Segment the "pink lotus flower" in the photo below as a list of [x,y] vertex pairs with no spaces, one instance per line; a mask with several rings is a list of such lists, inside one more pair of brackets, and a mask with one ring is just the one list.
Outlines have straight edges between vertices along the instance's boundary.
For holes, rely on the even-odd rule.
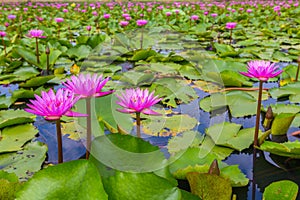
[[68,12],[68,9],[63,9],[63,12],[66,13]]
[[170,17],[172,13],[171,12],[167,12],[165,13],[168,18],[169,15]]
[[108,19],[110,18],[110,14],[105,14],[104,13],[103,18]]
[[144,26],[149,22],[146,20],[138,20],[136,21],[137,25],[138,26]]
[[275,12],[281,11],[279,10],[281,9],[280,6],[275,6],[274,9]]
[[252,9],[247,9],[246,11],[247,13],[251,13],[252,11]]
[[43,30],[33,29],[34,30],[30,30],[27,36],[33,38],[45,38],[47,37],[42,35],[44,31]]
[[83,117],[87,116],[87,115],[71,111],[71,109],[75,103],[79,100],[80,97],[75,97],[73,93],[69,91],[65,91],[62,89],[57,89],[59,90],[55,94],[51,88],[48,92],[42,91],[41,93],[41,97],[37,95],[35,95],[36,100],[30,100],[31,104],[27,104],[28,108],[23,109],[27,112],[37,115],[43,116],[48,120],[56,120],[60,119],[63,115],[66,116]]
[[275,67],[275,63],[271,64],[269,61],[265,61],[257,60],[256,61],[252,61],[248,62],[248,71],[246,72],[240,72],[241,74],[251,78],[256,78],[260,80],[261,81],[266,81],[270,78],[276,77],[277,76],[283,72],[282,70],[275,71],[279,68],[276,65]]
[[230,22],[226,23],[226,28],[229,29],[234,29],[236,27],[237,23],[235,22]]
[[64,18],[55,18],[55,21],[58,23],[64,22]]
[[148,89],[143,90],[139,88],[135,88],[137,89],[126,89],[125,92],[120,95],[116,95],[120,101],[116,102],[116,103],[124,108],[122,109],[116,109],[120,112],[127,113],[143,113],[147,115],[160,115],[160,114],[150,109],[150,107],[162,100],[161,98],[158,98],[158,96],[154,96],[154,92],[153,92],[149,94],[149,93]]
[[94,75],[88,74],[81,74],[78,76],[74,76],[76,75],[71,76],[71,78],[66,81],[67,82],[62,83],[66,88],[68,90],[73,92],[74,94],[79,95],[80,98],[84,98],[99,97],[103,96],[108,95],[114,92],[115,91],[102,91],[103,88],[108,81],[109,79],[110,78],[102,79],[102,75],[92,74]]
[[190,19],[195,21],[199,19],[199,16],[195,15],[192,15],[190,18]]
[[212,13],[211,16],[213,17],[217,17],[219,15],[216,13]]
[[123,27],[128,25],[130,23],[127,21],[120,21],[119,25],[120,23],[120,26],[124,26]]
[[98,15],[97,11],[93,11],[92,14],[94,16],[98,16]]
[[91,31],[91,26],[86,26],[86,30],[89,31]]
[[6,36],[6,32],[2,31],[0,31],[0,37],[5,37]]
[[7,22],[4,23],[5,27],[8,27],[10,24]]
[[8,19],[12,20],[16,18],[16,15],[14,15],[10,14],[9,16],[8,14]]

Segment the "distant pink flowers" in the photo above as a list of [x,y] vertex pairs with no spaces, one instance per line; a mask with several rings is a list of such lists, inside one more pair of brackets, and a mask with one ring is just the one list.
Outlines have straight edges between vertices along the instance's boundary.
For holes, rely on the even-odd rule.
[[192,15],[190,18],[190,19],[195,21],[199,19],[199,16],[197,15]]
[[226,28],[229,29],[234,29],[236,27],[237,23],[235,22],[230,22],[226,23]]
[[43,36],[44,31],[42,30],[36,29],[31,30],[29,31],[27,36],[33,38],[46,38],[46,36]]
[[67,82],[62,83],[66,88],[66,90],[72,91],[74,94],[79,95],[80,98],[84,98],[99,97],[107,95],[112,93],[115,91],[102,91],[103,88],[107,82],[108,82],[109,78],[104,79],[103,80],[102,75],[92,74],[94,75],[88,74],[79,74],[79,76],[71,76],[71,78],[66,81]]
[[62,89],[57,89],[59,90],[55,94],[51,88],[48,92],[42,91],[41,93],[41,97],[37,95],[35,95],[36,100],[30,100],[31,105],[30,103],[26,105],[30,108],[24,108],[25,111],[36,115],[43,116],[48,120],[56,120],[60,119],[64,114],[66,116],[83,117],[87,115],[71,111],[71,109],[75,103],[79,100],[79,97],[75,97],[73,93]]
[[121,93],[121,95],[115,95],[118,97],[119,101],[115,102],[119,105],[123,107],[122,109],[116,109],[120,112],[127,113],[143,113],[147,115],[161,115],[149,108],[163,99],[159,98],[157,97],[159,96],[154,96],[154,92],[149,93],[148,89],[143,89],[137,88],[135,89],[126,89],[124,93]]
[[11,20],[15,19],[16,17],[16,15],[14,15],[10,14],[10,16],[9,14],[7,18]]
[[216,13],[212,13],[211,16],[215,18],[216,17],[219,15]]
[[283,72],[282,70],[275,71],[278,69],[277,65],[276,67],[274,62],[272,65],[272,63],[268,61],[256,60],[254,61],[252,61],[248,62],[248,71],[246,72],[239,72],[243,75],[252,78],[256,78],[260,80],[261,81],[266,81],[270,78],[276,77],[277,76]]
[[0,37],[5,37],[6,36],[6,32],[2,31],[0,31]]
[[142,20],[137,20],[136,22],[137,26],[144,26],[149,22],[146,20],[140,19]]
[[55,21],[58,23],[64,22],[64,18],[55,18]]
[[125,27],[126,26],[130,23],[127,21],[120,21],[119,25],[120,23],[120,27],[121,26]]
[[86,30],[89,31],[91,31],[91,26],[86,26]]
[[103,18],[108,19],[110,18],[110,14],[105,14],[104,13]]

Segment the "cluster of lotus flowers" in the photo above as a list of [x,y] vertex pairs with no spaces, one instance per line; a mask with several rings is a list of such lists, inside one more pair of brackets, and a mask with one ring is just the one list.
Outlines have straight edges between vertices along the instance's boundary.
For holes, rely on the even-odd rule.
[[[61,84],[65,87],[59,89],[55,94],[51,88],[48,92],[42,92],[42,96],[35,95],[36,100],[30,100],[31,104],[29,104],[25,111],[38,115],[44,116],[48,120],[56,120],[64,115],[69,116],[81,117],[86,115],[71,111],[71,109],[79,99],[94,98],[105,96],[114,92],[113,90],[103,91],[103,88],[109,80],[109,78],[103,79],[102,75],[92,74],[79,74],[78,76],[74,75]],[[147,89],[134,88],[136,89],[128,89],[119,95],[115,95],[119,98],[118,104],[124,108],[117,111],[128,113],[142,113],[150,115],[157,115],[158,113],[149,108],[163,99],[157,97],[159,96],[154,96],[154,91],[150,93]],[[248,72],[240,72],[240,73],[251,78],[256,78],[260,81],[266,81],[270,78],[272,78],[282,73],[282,70],[276,70],[279,68],[276,65],[266,61],[250,61],[248,64]]]
[[[57,90],[56,95],[51,88],[48,92],[42,92],[42,96],[35,95],[36,100],[30,100],[29,108],[25,108],[25,111],[38,115],[43,116],[48,120],[56,120],[60,118],[64,115],[67,116],[82,117],[87,115],[71,111],[71,109],[79,99],[90,98],[95,98],[105,96],[110,94],[114,92],[113,90],[107,91],[102,91],[103,87],[105,86],[109,79],[109,78],[102,79],[102,75],[92,74],[81,74],[78,76],[73,75],[70,79],[69,78],[66,82],[62,83],[65,87]],[[120,105],[124,108],[122,109],[118,109],[118,111],[126,113],[134,113],[138,112],[151,115],[158,114],[149,108],[161,100],[158,96],[154,96],[154,92],[151,93],[146,89],[135,88],[137,89],[129,89],[120,95],[117,95],[120,101],[116,103]]]

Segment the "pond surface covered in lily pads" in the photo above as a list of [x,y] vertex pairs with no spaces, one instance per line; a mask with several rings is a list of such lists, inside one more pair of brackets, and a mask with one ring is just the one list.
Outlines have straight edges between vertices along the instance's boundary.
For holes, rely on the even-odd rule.
[[[299,135],[292,134],[300,128],[300,82],[296,80],[300,51],[299,15],[300,11],[299,3],[292,1],[263,1],[249,2],[222,1],[216,2],[124,3],[30,3],[2,4],[0,26],[2,41],[0,55],[0,182],[5,188],[0,196],[6,199],[33,199],[41,194],[46,198],[61,197],[62,191],[72,194],[71,198],[104,199],[175,199],[204,199],[205,194],[212,198],[221,195],[223,199],[230,199],[234,193],[238,199],[261,199],[263,195],[267,199],[272,199],[277,187],[284,192],[277,195],[280,199],[289,190],[290,199],[296,199],[300,176],[300,148]],[[91,123],[93,138],[91,156],[88,161],[83,160],[86,149],[86,118],[61,117],[61,122],[64,164],[58,164],[56,124],[24,111],[30,100],[51,88],[65,88],[62,84],[71,76],[80,73],[96,73],[110,78],[103,90],[115,90],[113,94],[91,100],[92,106]],[[139,88],[146,89],[163,99],[152,108],[161,116],[141,114],[141,139],[136,137],[137,127],[137,115],[117,112],[120,106],[116,103],[121,92],[129,88]],[[283,71],[281,75],[270,79],[263,84],[262,105],[259,139],[260,145],[253,163],[253,141],[258,95],[258,80],[238,73],[247,71],[247,62],[252,60],[265,60],[276,63]],[[75,112],[88,113],[82,98],[72,107]],[[68,181],[68,187],[53,188],[45,181],[50,179],[61,185]],[[31,29],[39,29],[43,31],[41,36],[37,37],[28,34]],[[268,106],[272,107],[272,122],[266,121]],[[233,28],[228,28],[227,22],[237,22]],[[295,182],[277,183],[281,179]],[[139,25],[141,19],[146,20],[144,25]]]

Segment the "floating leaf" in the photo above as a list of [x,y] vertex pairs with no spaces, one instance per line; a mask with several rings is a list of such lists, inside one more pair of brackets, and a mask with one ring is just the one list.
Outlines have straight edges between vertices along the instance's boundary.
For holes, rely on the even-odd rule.
[[254,128],[248,128],[240,130],[241,126],[241,125],[233,123],[223,122],[225,123],[216,124],[208,128],[206,134],[209,135],[216,144],[232,148],[237,150],[240,151],[247,148],[253,143],[254,137]]
[[283,180],[281,181],[273,182],[265,188],[265,190],[263,194],[263,200],[296,200],[297,198],[298,189],[298,185],[292,181],[288,180]]
[[265,141],[264,143],[260,145],[259,149],[269,152],[272,154],[283,156],[287,157],[300,159],[300,141],[296,140],[297,141],[291,142],[290,141],[283,143],[278,143],[269,141]]
[[131,60],[134,61],[146,60],[148,57],[153,56],[157,54],[157,52],[151,49],[149,50],[141,49],[143,50],[138,50],[135,52],[134,53],[133,58],[132,56]]
[[14,200],[16,192],[20,189],[21,185],[18,180],[18,177],[13,173],[8,173],[4,171],[1,170],[0,173],[0,199],[10,200]]
[[299,103],[300,101],[300,82],[296,82],[294,83],[288,84],[282,87],[278,88],[273,88],[269,91],[272,97],[272,98],[279,99],[277,98],[289,97],[291,103]]
[[1,144],[0,149],[0,153],[20,150],[24,143],[32,139],[38,132],[32,124],[26,124],[24,125],[20,125],[11,127],[7,127],[3,129],[0,133],[0,138]]
[[144,73],[132,71],[127,71],[129,72],[123,73],[123,74],[120,80],[120,81],[124,82],[129,83],[134,86],[149,85],[152,83],[155,77],[154,76],[152,73]]
[[189,131],[182,133],[182,135],[178,135],[174,137],[171,138],[168,142],[168,147],[167,145],[168,151],[170,154],[178,152],[182,150],[186,150],[189,147],[193,145],[195,140],[197,141],[198,140],[202,141],[204,136],[197,132],[193,131]]
[[22,110],[3,110],[1,111],[0,112],[0,129],[5,127],[8,126],[20,124],[33,122],[33,120],[35,117],[36,116]]
[[171,116],[148,116],[146,120],[142,121],[142,127],[144,134],[163,136],[176,135],[184,131],[190,130],[195,127],[198,123],[197,119],[193,118],[188,115],[175,115]]
[[69,199],[92,199],[107,200],[108,196],[104,190],[100,175],[99,174],[96,167],[89,161],[85,160],[77,160],[49,167],[38,172],[27,182],[26,182],[21,190],[17,194],[17,199],[40,199],[41,197],[44,199],[59,199],[63,197],[67,197]]
[[191,192],[197,195],[201,198],[207,200],[214,200],[217,196],[219,200],[220,199],[225,200],[231,200],[232,190],[231,186],[228,180],[216,175],[206,174],[201,174],[197,172],[190,172],[187,174],[187,178],[189,182],[191,188]]
[[[135,172],[141,172],[139,173],[157,171],[155,170],[161,169],[167,165],[167,161],[162,153],[157,146],[154,146],[147,142],[139,138],[134,137],[130,135],[112,134],[97,137],[92,143],[92,148],[91,155],[95,158],[95,162],[104,165],[113,169],[124,171]],[[106,175],[107,170],[103,170],[105,171],[100,171],[101,175]],[[113,170],[109,170],[110,174]]]
[[33,173],[40,170],[41,166],[45,159],[46,158],[47,146],[39,142],[32,142],[24,146],[23,150],[17,151],[19,152],[1,154],[0,157],[0,165],[4,171],[11,173],[15,173],[19,178],[21,181],[25,181],[30,177],[31,177]]
[[47,76],[43,76],[35,77],[29,80],[28,80],[24,83],[19,84],[20,87],[38,87],[43,85],[55,77],[54,75],[51,75]]
[[104,181],[104,186],[108,194],[110,200],[116,200],[120,199],[125,200],[141,200],[139,199],[148,200],[167,200],[165,199],[172,200],[181,200],[181,192],[176,186],[172,184],[167,180],[156,175],[152,173],[133,173],[123,172],[117,171],[115,175],[110,177]]
[[10,107],[16,100],[17,99],[10,96],[8,97],[4,96],[0,96],[0,109],[6,109]]

